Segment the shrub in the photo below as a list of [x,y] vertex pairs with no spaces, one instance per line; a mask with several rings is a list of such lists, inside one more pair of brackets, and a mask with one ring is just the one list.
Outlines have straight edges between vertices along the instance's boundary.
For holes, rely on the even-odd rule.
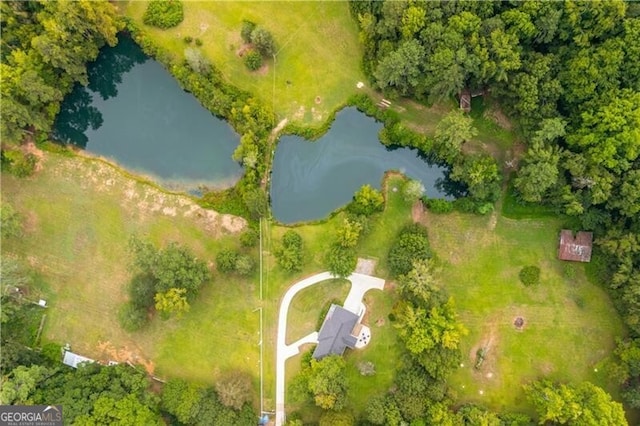
[[363,215],[368,216],[372,214],[383,210],[384,206],[384,198],[380,192],[369,185],[363,185],[354,195],[353,200],[347,207],[350,212],[357,215]]
[[357,265],[357,256],[355,250],[343,247],[337,244],[333,244],[327,253],[325,260],[326,268],[335,276],[345,278],[349,276],[355,269]]
[[361,375],[366,376],[372,376],[376,374],[375,367],[375,366],[372,362],[368,361],[362,361],[357,364],[358,371],[359,371]]
[[431,252],[429,247],[428,236],[425,228],[416,224],[403,228],[398,235],[392,245],[389,252],[388,261],[390,271],[395,277],[406,274],[413,268],[413,261],[421,259],[427,259],[431,257]]
[[540,275],[540,268],[536,266],[526,266],[519,272],[519,277],[521,281],[525,286],[529,286],[534,285],[539,283]]
[[208,59],[204,57],[201,51],[197,49],[189,47],[184,50],[185,59],[190,68],[194,71],[201,74],[206,75],[211,71],[211,64]]
[[421,198],[423,203],[431,212],[438,214],[449,213],[453,211],[454,207],[453,202],[443,199],[430,199],[425,196]]
[[155,283],[153,277],[147,274],[137,274],[132,280],[129,285],[129,291],[130,303],[137,308],[143,311],[154,305],[155,287]]
[[199,47],[201,47],[203,44],[202,40],[198,38],[196,38],[195,41],[195,45]]
[[223,405],[230,407],[236,410],[240,410],[245,403],[250,403],[252,399],[252,387],[251,376],[242,372],[234,371],[225,374],[219,378],[215,385],[216,391]]
[[247,68],[252,71],[256,71],[261,67],[263,62],[262,57],[258,52],[254,50],[250,50],[244,57],[244,63]]
[[239,240],[240,240],[240,244],[244,247],[250,248],[255,247],[259,240],[259,231],[254,228],[249,228],[241,234]]
[[54,342],[50,342],[42,346],[42,355],[46,358],[50,360],[57,365],[62,361],[62,346]]
[[139,331],[146,325],[148,320],[146,311],[135,306],[133,303],[129,302],[121,306],[118,313],[118,318],[120,325],[125,331],[132,332]]
[[187,44],[188,44],[192,43],[193,39],[191,36],[185,36],[183,39],[183,41]]
[[254,271],[255,267],[255,263],[253,259],[248,255],[238,255],[236,260],[235,267],[235,271],[239,274],[244,276],[249,275]]
[[266,56],[271,56],[275,51],[275,44],[271,33],[265,29],[260,27],[256,27],[251,34],[251,42],[260,53],[261,55]]
[[30,153],[25,154],[19,150],[2,150],[1,157],[2,169],[15,176],[21,178],[31,176],[35,170],[37,162],[36,156]]
[[182,1],[178,0],[151,0],[148,5],[143,17],[143,22],[147,25],[153,26],[164,29],[175,27],[182,22],[184,18]]
[[251,36],[256,27],[256,24],[252,22],[247,20],[243,20],[242,25],[241,32],[241,36],[242,40],[246,43],[251,43]]
[[405,201],[413,203],[418,199],[424,194],[425,188],[421,181],[417,180],[410,179],[404,183],[402,190],[402,194]]
[[302,269],[304,253],[304,246],[302,238],[298,233],[292,230],[289,230],[283,235],[282,244],[275,249],[274,252],[279,265],[285,270],[289,272],[294,272]]
[[20,215],[16,212],[11,205],[6,202],[2,202],[0,209],[0,214],[1,218],[0,225],[0,230],[2,238],[14,237],[18,237],[22,235],[22,227]]
[[216,260],[217,268],[220,272],[227,273],[235,271],[238,254],[237,252],[231,249],[222,249],[216,256]]

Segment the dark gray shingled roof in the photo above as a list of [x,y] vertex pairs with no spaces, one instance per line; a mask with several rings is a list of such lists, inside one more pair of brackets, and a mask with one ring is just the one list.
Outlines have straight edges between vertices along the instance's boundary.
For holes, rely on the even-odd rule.
[[342,355],[347,347],[354,348],[358,337],[353,336],[352,332],[359,319],[357,315],[337,305],[333,304],[330,308],[321,328],[318,337],[318,344],[313,354],[314,359],[319,359],[332,354]]

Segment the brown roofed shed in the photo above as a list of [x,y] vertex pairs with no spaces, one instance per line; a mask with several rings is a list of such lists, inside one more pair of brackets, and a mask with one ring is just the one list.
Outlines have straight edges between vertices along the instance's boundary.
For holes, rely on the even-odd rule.
[[559,259],[571,261],[590,262],[592,251],[592,245],[593,233],[581,231],[576,234],[575,239],[571,230],[561,230],[560,235],[558,254]]

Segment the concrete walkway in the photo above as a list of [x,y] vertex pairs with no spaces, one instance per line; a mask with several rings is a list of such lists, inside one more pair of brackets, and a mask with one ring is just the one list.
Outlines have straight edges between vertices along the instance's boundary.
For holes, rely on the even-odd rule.
[[[289,345],[286,344],[287,317],[289,306],[294,296],[300,291],[315,284],[335,277],[327,271],[307,278],[296,283],[287,290],[281,302],[278,321],[276,368],[276,409],[275,426],[283,426],[285,419],[285,365],[287,359],[298,354],[300,345],[318,342],[318,331],[312,333]],[[351,283],[351,288],[344,304],[345,309],[360,315],[363,295],[370,289],[383,289],[385,281],[382,279],[362,274],[354,273],[347,278]]]

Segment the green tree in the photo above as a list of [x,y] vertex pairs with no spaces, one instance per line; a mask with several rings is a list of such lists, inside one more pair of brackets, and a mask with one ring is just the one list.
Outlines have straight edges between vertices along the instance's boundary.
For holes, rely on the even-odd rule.
[[384,208],[384,198],[380,191],[373,188],[368,184],[362,186],[355,194],[352,201],[348,207],[349,211],[357,215],[362,215],[369,216],[374,213],[382,211]]
[[333,244],[326,253],[325,262],[326,268],[336,277],[346,278],[353,273],[357,265],[357,256],[355,251],[351,248],[346,248],[338,244]]
[[264,56],[271,56],[275,51],[275,43],[272,34],[264,28],[258,27],[252,31],[251,36],[251,42],[260,53]]
[[412,203],[419,199],[425,193],[425,188],[421,181],[417,180],[409,179],[404,184],[402,190],[402,194],[405,201]]
[[175,27],[183,21],[184,17],[183,6],[181,0],[150,0],[143,16],[143,22],[147,25],[153,26],[164,29]]
[[241,36],[242,40],[246,43],[250,43],[251,41],[251,35],[253,31],[254,31],[256,27],[255,23],[247,20],[243,20],[242,23],[241,32]]
[[352,248],[356,246],[358,242],[362,232],[363,227],[359,222],[350,220],[345,218],[341,227],[337,231],[336,236],[337,240],[337,244],[344,248]]
[[588,382],[584,382],[576,385],[555,384],[545,380],[531,383],[525,386],[525,391],[529,400],[534,406],[539,416],[541,424],[548,421],[560,424],[612,425],[628,425],[623,408],[621,404],[612,400],[610,395],[600,388]]
[[96,399],[93,406],[93,411],[91,415],[82,415],[76,418],[74,424],[90,426],[111,425],[121,426],[138,425],[162,425],[163,423],[157,413],[141,402],[133,395],[128,395],[118,399],[108,396],[101,396]]
[[163,387],[161,398],[161,405],[162,409],[171,414],[182,424],[193,424],[198,417],[203,394],[203,389],[194,383],[190,383],[182,379],[170,379]]
[[9,376],[0,383],[0,403],[4,405],[30,405],[34,404],[32,397],[39,384],[55,371],[40,365],[34,365],[27,367],[21,365],[14,369]]
[[335,411],[328,411],[323,413],[321,417],[319,422],[319,426],[351,426],[355,425],[355,418],[350,412],[346,411],[337,412]]
[[276,257],[278,263],[285,271],[292,272],[296,272],[302,270],[304,255],[304,245],[301,235],[291,229],[285,232],[282,238],[282,243],[275,248],[274,254]]
[[308,383],[309,390],[313,396],[316,405],[324,409],[338,411],[344,408],[346,404],[347,395],[346,370],[346,362],[341,356],[335,355],[331,355],[319,360],[311,359]]
[[246,276],[252,274],[255,269],[255,263],[251,256],[239,254],[237,257],[235,264],[234,270],[240,275]]
[[401,44],[398,49],[392,52],[383,59],[379,64],[374,74],[376,79],[377,84],[383,91],[388,89],[395,90],[399,95],[406,96],[413,94],[420,83],[420,78],[422,75],[421,64],[423,63],[425,55],[425,48],[416,40],[408,40]]
[[414,261],[427,259],[431,257],[431,253],[426,229],[419,225],[411,225],[402,229],[390,247],[388,258],[388,263],[390,271],[395,277],[409,273],[413,267]]
[[172,315],[176,315],[179,319],[185,312],[188,312],[190,308],[186,295],[186,289],[182,288],[171,288],[165,292],[157,293],[154,298],[155,300],[155,309],[160,312],[163,317],[167,318]]
[[255,71],[261,68],[263,63],[262,57],[259,52],[254,50],[250,50],[245,54],[244,61],[245,66],[251,71]]
[[406,275],[401,275],[398,279],[398,286],[400,293],[405,299],[413,301],[418,304],[422,304],[430,306],[444,302],[441,296],[441,291],[436,281],[435,274],[435,262],[431,259],[417,259],[412,264],[412,268]]
[[531,146],[523,160],[523,163],[514,182],[515,187],[523,199],[528,202],[540,202],[549,189],[557,183],[559,172],[560,151],[556,146],[550,145],[546,146],[539,143]]
[[473,120],[468,116],[459,111],[454,111],[446,115],[442,120],[437,123],[434,137],[435,147],[438,157],[450,164],[454,162],[461,154],[461,150],[462,144],[476,136],[478,132],[473,126]]

